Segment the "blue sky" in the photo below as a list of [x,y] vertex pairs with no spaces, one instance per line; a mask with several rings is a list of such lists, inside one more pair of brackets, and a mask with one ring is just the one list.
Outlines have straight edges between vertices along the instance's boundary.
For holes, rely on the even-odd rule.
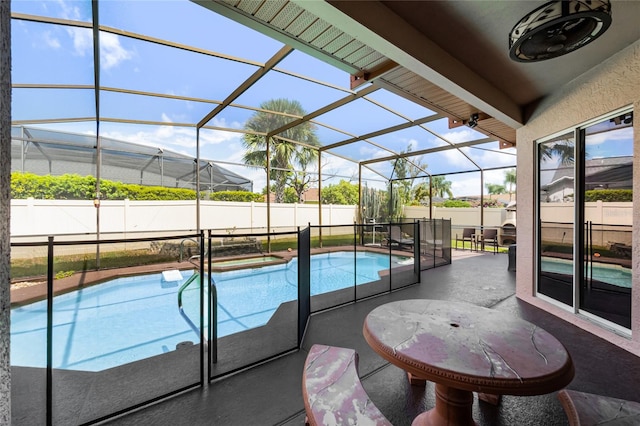
[[[159,123],[143,125],[102,121],[100,125],[100,135],[167,149],[196,156],[196,131],[194,127],[174,125],[197,123],[217,105],[199,100],[222,101],[244,80],[283,47],[281,43],[188,1],[109,1],[100,1],[100,25],[177,43],[212,53],[207,55],[169,47],[105,32],[100,33],[100,86],[192,98],[180,100],[102,91],[100,97],[100,116],[105,119],[136,120]],[[94,82],[92,29],[12,20],[13,84],[56,84],[92,86]],[[308,113],[349,94],[349,74],[295,50],[265,77],[234,101],[234,105],[253,108],[270,99],[285,98],[299,100]],[[378,90],[367,97],[318,117],[317,134],[323,146],[404,122],[406,118],[417,119],[431,115],[429,110],[386,91]],[[485,137],[469,128],[449,129],[446,118],[423,126],[429,130],[414,128],[370,139],[373,144],[361,142],[335,149],[336,154],[356,160],[365,160],[391,155],[384,147],[399,153],[411,146],[413,151],[446,145],[440,137],[454,143]],[[55,118],[61,120],[95,116],[95,102],[93,89],[13,89],[13,120],[24,121]],[[265,184],[264,171],[229,163],[242,163],[242,133],[224,130],[241,129],[254,110],[238,107],[227,107],[208,124],[217,130],[201,130],[200,156],[206,159],[225,162],[225,167],[254,180],[254,190],[259,191]],[[515,150],[499,150],[497,141],[475,148],[462,149],[472,162],[456,149],[415,158],[435,174],[476,169],[473,162],[484,168],[515,166]],[[91,1],[29,1],[12,1],[12,12],[91,23]],[[345,177],[357,180],[358,165],[334,155],[323,155],[323,172],[327,185]],[[455,196],[479,194],[479,173],[449,176]],[[45,123],[38,127],[81,133],[96,134],[95,121],[76,123]],[[485,172],[484,183],[504,183],[504,170]],[[382,177],[365,170],[364,178],[372,186],[383,187]],[[372,166],[381,175],[390,176],[393,164],[386,162]],[[299,74],[321,83],[301,79]]]

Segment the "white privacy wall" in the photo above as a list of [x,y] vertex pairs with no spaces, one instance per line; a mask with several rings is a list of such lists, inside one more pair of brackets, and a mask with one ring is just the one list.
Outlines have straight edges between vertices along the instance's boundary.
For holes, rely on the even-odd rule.
[[[119,233],[185,231],[193,231],[197,229],[196,200],[178,201],[101,201],[99,220],[101,233]],[[27,200],[11,200],[11,235],[15,237],[44,235],[89,234],[96,233],[98,218],[92,201],[62,200]],[[201,201],[200,228],[238,232],[265,232],[267,224],[267,203],[254,203]],[[281,204],[271,203],[271,227],[291,229],[319,224],[319,206],[311,204]],[[354,223],[356,215],[356,206],[324,205],[322,212],[322,225],[341,225]]]
[[[197,229],[196,200],[176,201],[101,201],[99,220],[101,233],[193,232]],[[27,199],[11,201],[11,236],[16,237],[77,234],[95,234],[98,220],[92,200],[41,200]],[[200,228],[235,233],[266,232],[267,220],[267,203],[254,203],[210,201],[201,201]],[[319,224],[319,207],[315,204],[287,204],[271,203],[271,230],[291,231],[299,227]],[[451,219],[453,227],[480,226],[480,211],[476,208],[434,208],[433,218]],[[357,215],[357,207],[353,205],[324,205],[322,209],[322,225],[342,225],[353,224]],[[486,208],[484,212],[484,226],[500,226],[505,219],[505,209]],[[422,207],[405,207],[404,215],[410,219],[429,218],[429,209]]]

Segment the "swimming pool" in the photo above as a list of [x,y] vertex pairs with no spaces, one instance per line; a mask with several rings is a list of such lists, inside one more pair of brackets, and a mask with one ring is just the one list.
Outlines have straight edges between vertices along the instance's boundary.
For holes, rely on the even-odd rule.
[[[199,337],[180,315],[177,306],[177,292],[180,286],[188,280],[194,272],[182,271],[182,281],[165,282],[161,273],[121,278],[55,297],[53,313],[53,368],[98,371],[174,350],[179,343],[189,341],[196,343]],[[213,274],[217,292],[218,336],[221,337],[266,324],[281,303],[297,299],[297,259],[287,264]],[[25,306],[13,308],[11,314],[11,361],[14,366],[46,367],[46,300]],[[315,295],[347,287],[354,284],[354,252],[335,252],[311,256],[311,294]],[[389,268],[389,255],[357,251],[356,282],[360,284],[379,279],[379,271]],[[183,292],[183,304],[190,318],[197,318],[199,290],[198,285],[191,285]],[[401,265],[408,258],[392,257],[393,266]]]
[[[620,266],[594,262],[591,267],[592,277],[595,280],[622,287],[631,288],[632,279],[631,278],[631,269]],[[541,263],[541,268],[543,272],[547,272],[571,275],[573,274],[573,262],[569,260],[547,257],[543,257]]]

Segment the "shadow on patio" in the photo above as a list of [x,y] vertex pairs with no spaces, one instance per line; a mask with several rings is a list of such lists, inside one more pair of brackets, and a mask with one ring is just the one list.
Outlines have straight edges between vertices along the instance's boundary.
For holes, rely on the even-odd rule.
[[[403,371],[383,360],[365,342],[362,332],[363,319],[374,307],[390,301],[414,298],[426,298],[463,301],[508,312],[541,326],[554,335],[567,347],[575,364],[576,376],[568,388],[633,400],[637,398],[637,384],[640,379],[640,364],[637,357],[515,298],[515,273],[507,271],[507,255],[480,254],[453,250],[454,263],[422,272],[422,283],[396,292],[312,316],[302,350],[211,384],[202,390],[195,390],[109,422],[110,425],[303,425],[305,416],[301,392],[301,374],[307,351],[315,343],[354,348],[360,355],[359,371],[365,388],[374,402],[395,426],[409,425],[415,416],[434,405],[434,385],[428,382],[426,388],[410,385]],[[474,399],[474,419],[481,425],[564,425],[569,424],[555,393],[532,397],[504,396],[499,406],[493,406]]]

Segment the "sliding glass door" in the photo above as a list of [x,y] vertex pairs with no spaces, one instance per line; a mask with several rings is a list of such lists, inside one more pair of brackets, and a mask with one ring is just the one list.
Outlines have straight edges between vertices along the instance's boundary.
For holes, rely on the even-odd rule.
[[538,145],[539,157],[539,233],[539,269],[538,292],[573,307],[574,294],[573,287],[575,266],[574,261],[574,239],[575,217],[574,189],[575,175],[575,143],[574,132],[570,132],[555,137]]
[[539,191],[538,214],[538,292],[580,312],[629,329],[631,314],[631,245],[633,208],[632,195],[633,171],[633,115],[631,111],[623,111],[588,125],[538,143],[538,187]]
[[631,307],[631,247],[633,204],[632,199],[633,167],[633,142],[632,113],[628,112],[584,128],[584,178],[581,183],[584,214],[584,237],[582,242],[584,263],[581,269],[583,277],[579,293],[580,309],[624,327],[630,329]]

